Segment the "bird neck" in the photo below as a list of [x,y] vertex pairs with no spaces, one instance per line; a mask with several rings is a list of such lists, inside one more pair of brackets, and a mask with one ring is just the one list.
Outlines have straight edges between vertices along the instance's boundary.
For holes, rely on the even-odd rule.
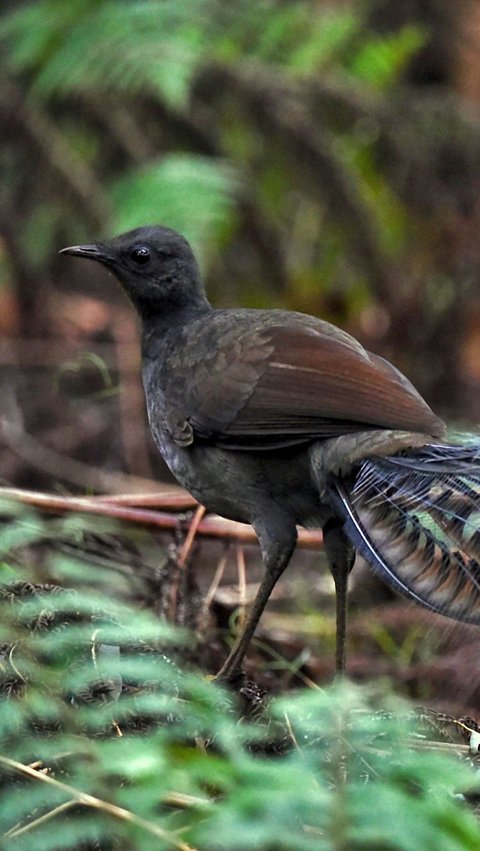
[[145,333],[151,333],[153,328],[158,335],[171,328],[181,328],[190,318],[212,309],[207,299],[197,267],[178,264],[163,274],[157,274],[155,278],[143,280],[141,286],[129,276],[124,276],[120,270],[117,274],[122,285],[133,304],[140,318]]
[[203,293],[194,301],[190,300],[184,304],[180,300],[174,303],[170,302],[161,309],[156,305],[143,305],[143,309],[137,308],[141,318],[142,336],[142,356],[149,358],[155,358],[159,356],[161,348],[171,336],[180,333],[185,326],[196,319],[213,311],[212,307]]

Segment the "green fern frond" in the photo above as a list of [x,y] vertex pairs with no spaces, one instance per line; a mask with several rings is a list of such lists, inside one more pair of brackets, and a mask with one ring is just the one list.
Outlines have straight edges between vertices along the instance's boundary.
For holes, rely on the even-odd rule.
[[121,232],[147,223],[156,224],[167,224],[185,234],[199,257],[200,262],[204,267],[209,247],[234,213],[234,194],[238,186],[238,180],[232,167],[216,160],[184,154],[171,154],[161,160],[150,162],[145,168],[124,176],[111,187],[111,198],[117,215],[111,226],[113,232]]
[[[298,851],[372,850],[409,851],[432,847],[439,851],[476,851],[480,844],[480,826],[457,793],[475,789],[475,776],[467,763],[416,747],[426,736],[406,705],[394,697],[340,683],[325,690],[310,690],[273,701],[256,722],[240,720],[232,698],[198,674],[181,670],[172,658],[184,642],[147,610],[128,600],[128,587],[112,582],[112,574],[99,568],[85,572],[89,557],[67,559],[44,548],[48,535],[42,539],[43,559],[36,567],[30,535],[22,542],[14,535],[9,581],[5,577],[0,598],[0,783],[1,790],[0,827],[2,849],[119,848],[213,851]],[[79,525],[46,518],[36,524],[45,533],[78,537]],[[13,510],[2,515],[4,523],[19,526],[19,514]],[[38,574],[56,579],[57,586],[38,585]],[[27,512],[24,530],[32,523],[32,512]],[[117,534],[129,534],[119,526]]]
[[18,72],[35,72],[34,91],[41,96],[98,90],[130,94],[159,90],[169,101],[178,102],[186,96],[190,76],[205,47],[201,28],[204,0],[197,0],[193,3],[182,0],[174,4],[160,0],[145,2],[129,2],[125,0],[103,0],[99,2],[63,3],[56,0],[43,0],[5,15],[2,24],[3,40],[7,47],[11,67]]

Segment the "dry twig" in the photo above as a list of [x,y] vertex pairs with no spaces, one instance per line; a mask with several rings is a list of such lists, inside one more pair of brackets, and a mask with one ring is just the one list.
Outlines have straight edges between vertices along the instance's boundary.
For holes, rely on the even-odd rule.
[[[112,817],[122,821],[128,822],[163,840],[179,851],[195,851],[192,847],[155,823],[142,818],[130,811],[104,800],[81,791],[70,785],[59,781],[48,775],[29,766],[7,757],[0,755],[0,764],[22,775],[53,786],[59,790],[64,791],[71,799],[23,827],[11,832],[9,838],[12,838],[33,829],[72,805],[77,804],[99,810]],[[204,805],[206,801],[198,799],[197,803]]]

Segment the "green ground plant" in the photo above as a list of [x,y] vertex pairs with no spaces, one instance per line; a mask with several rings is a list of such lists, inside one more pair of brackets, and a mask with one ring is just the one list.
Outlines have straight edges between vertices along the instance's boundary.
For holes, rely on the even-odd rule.
[[[344,681],[325,689],[311,688],[277,698],[247,718],[236,700],[196,670],[181,665],[193,638],[157,617],[152,607],[134,605],[129,577],[112,582],[112,574],[89,561],[85,540],[103,529],[87,520],[46,518],[7,501],[2,503],[0,623],[0,819],[3,849],[173,849],[207,851],[261,850],[394,851],[478,849],[480,841],[480,827],[463,794],[474,796],[477,780],[469,763],[424,746],[428,737],[405,703],[377,689],[359,689]],[[110,523],[102,533],[115,533]],[[68,545],[77,555],[64,554]]]

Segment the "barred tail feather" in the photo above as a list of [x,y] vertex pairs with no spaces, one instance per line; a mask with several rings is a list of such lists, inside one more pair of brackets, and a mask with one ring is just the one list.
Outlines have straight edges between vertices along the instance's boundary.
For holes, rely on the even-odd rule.
[[431,609],[458,620],[480,624],[480,443],[465,446],[431,445],[390,457],[366,459],[362,464],[352,486],[337,478],[333,480],[334,501],[345,522],[345,530],[355,547],[377,573],[398,591]]

